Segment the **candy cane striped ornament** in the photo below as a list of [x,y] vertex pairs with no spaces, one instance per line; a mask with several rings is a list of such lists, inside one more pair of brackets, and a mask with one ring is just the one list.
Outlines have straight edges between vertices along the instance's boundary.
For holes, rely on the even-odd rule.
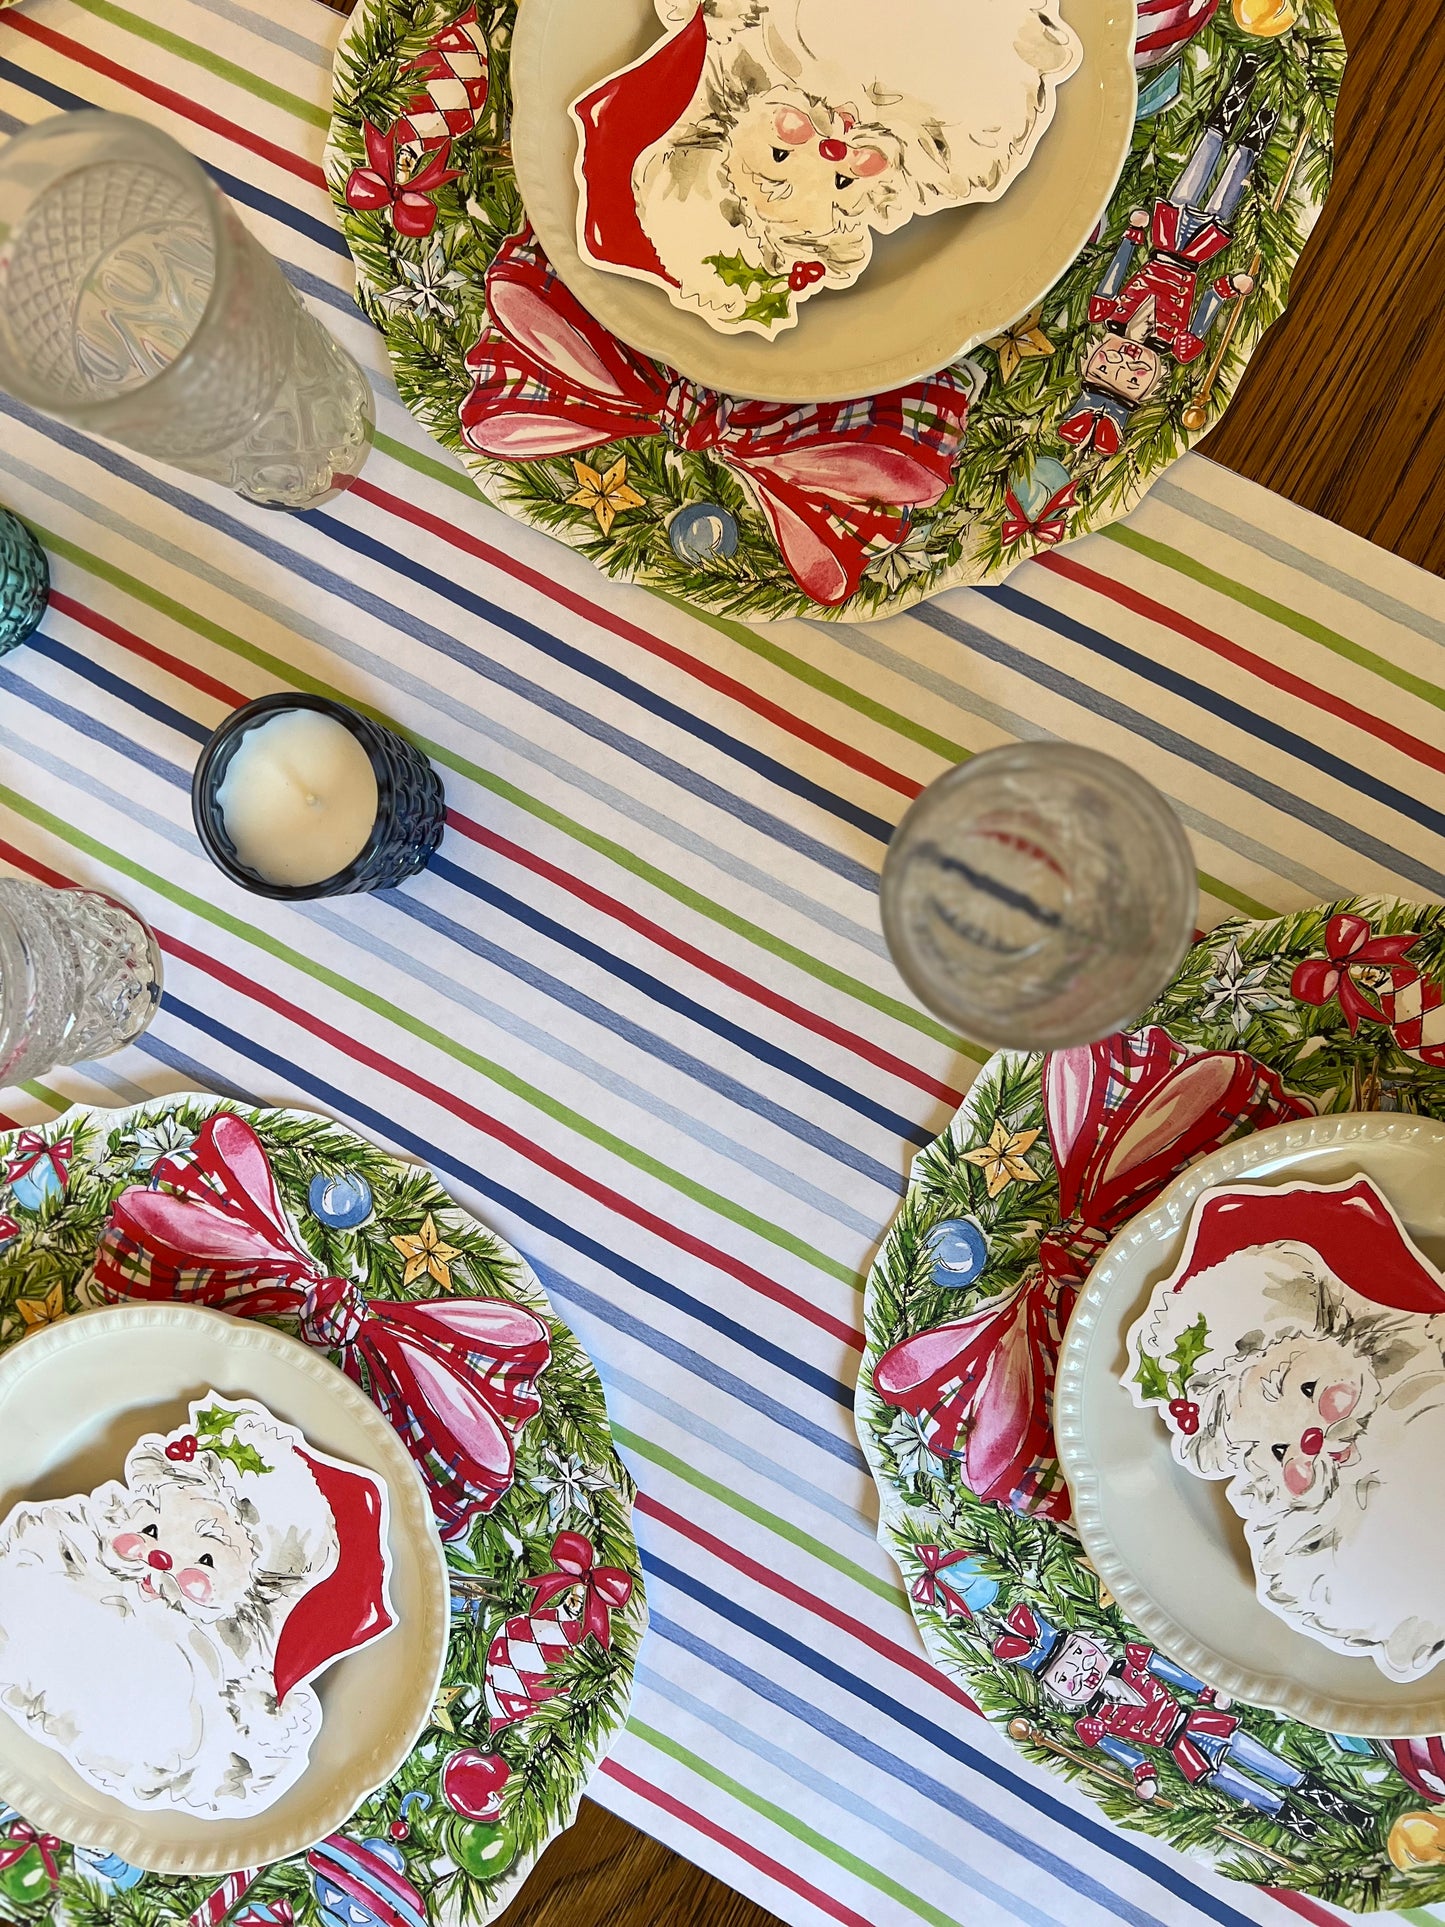
[[1408,1055],[1432,1067],[1445,1067],[1445,988],[1409,967],[1390,972],[1396,985],[1379,993],[1380,1004],[1398,1047]]
[[424,151],[439,149],[454,139],[470,133],[489,96],[489,60],[487,46],[473,6],[431,37],[421,55],[405,70],[425,82],[424,87],[409,99],[393,128],[398,148],[412,147]]
[[1218,8],[1219,0],[1140,0],[1134,65],[1141,72],[1157,66],[1172,56],[1212,19]]
[[541,1611],[509,1619],[490,1644],[485,1669],[485,1697],[493,1733],[528,1717],[543,1703],[557,1697],[565,1689],[547,1680],[549,1669],[586,1636],[579,1620],[554,1611]]

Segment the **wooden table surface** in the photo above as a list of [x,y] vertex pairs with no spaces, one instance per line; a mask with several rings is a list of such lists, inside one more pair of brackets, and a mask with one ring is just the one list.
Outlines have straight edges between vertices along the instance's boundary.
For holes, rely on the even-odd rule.
[[[1337,169],[1332,196],[1296,273],[1289,312],[1257,352],[1225,421],[1201,446],[1211,458],[1425,567],[1445,575],[1445,29],[1439,0],[1337,0],[1350,54],[1337,126]],[[553,1844],[498,1927],[774,1927],[774,1917],[589,1801],[572,1829]],[[345,12],[350,0],[328,0]]]

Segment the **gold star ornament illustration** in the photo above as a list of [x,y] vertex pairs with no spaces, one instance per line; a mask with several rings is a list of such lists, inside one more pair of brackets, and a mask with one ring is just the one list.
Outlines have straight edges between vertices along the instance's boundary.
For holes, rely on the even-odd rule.
[[1052,357],[1056,347],[1041,328],[1042,310],[1041,306],[987,343],[997,355],[1002,382],[1006,385],[1011,382],[1024,360]]
[[62,1284],[57,1281],[44,1294],[16,1299],[14,1307],[27,1332],[57,1321],[66,1317]]
[[583,507],[593,514],[603,535],[609,535],[617,516],[625,510],[644,506],[644,497],[627,483],[627,462],[625,457],[620,459],[604,474],[582,461],[574,459],[572,464],[578,483],[578,489],[567,498],[570,504]]
[[446,1244],[436,1226],[433,1217],[429,1212],[417,1234],[396,1234],[390,1240],[405,1260],[403,1283],[407,1288],[426,1273],[443,1289],[451,1289],[450,1263],[460,1255],[458,1248]]
[[1042,1175],[1027,1162],[1026,1154],[1040,1134],[1037,1129],[1011,1133],[1000,1120],[995,1122],[989,1138],[983,1147],[963,1154],[963,1161],[977,1167],[983,1173],[989,1198],[995,1198],[1014,1181],[1037,1182]]
[[455,1734],[456,1730],[450,1709],[453,1703],[459,1696],[463,1689],[456,1686],[439,1688],[431,1715],[431,1723],[449,1733]]

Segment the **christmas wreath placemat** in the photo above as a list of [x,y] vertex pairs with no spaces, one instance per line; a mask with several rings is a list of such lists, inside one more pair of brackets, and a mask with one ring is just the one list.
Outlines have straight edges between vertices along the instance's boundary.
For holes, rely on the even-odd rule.
[[929,1655],[1032,1760],[1064,1776],[1115,1820],[1210,1861],[1221,1874],[1365,1911],[1445,1902],[1445,1740],[1375,1741],[1315,1729],[1214,1693],[1131,1626],[1081,1551],[1051,1429],[1057,1351],[1080,1285],[1111,1237],[1196,1159],[1266,1126],[1325,1112],[1385,1109],[1445,1118],[1445,907],[1354,899],[1274,920],[1225,922],[1191,952],[1171,986],[1134,1031],[1076,1051],[993,1057],[948,1131],[915,1160],[911,1189],[869,1279],[857,1427],[881,1495],[880,1540],[899,1565]]
[[573,545],[603,570],[724,614],[761,618],[826,612],[858,620],[895,612],[951,586],[994,580],[1028,556],[1123,517],[1160,473],[1220,418],[1262,333],[1284,310],[1292,270],[1329,188],[1334,111],[1345,55],[1332,0],[1140,0],[1138,118],[1132,147],[1098,233],[1033,313],[940,375],[862,403],[792,406],[743,401],[706,390],[630,350],[584,310],[555,274],[529,228],[511,162],[509,52],[517,0],[362,0],[338,48],[327,178],[357,270],[358,299],[384,335],[401,395],[429,432],[458,455],[491,503]]
[[274,1323],[329,1355],[391,1421],[420,1471],[441,1533],[451,1580],[453,1631],[431,1722],[400,1772],[344,1828],[301,1857],[218,1880],[163,1878],[40,1833],[15,1811],[0,1812],[0,1908],[92,1927],[104,1922],[172,1920],[213,1927],[228,1915],[246,1927],[410,1927],[490,1920],[503,1909],[548,1841],[571,1821],[588,1779],[625,1721],[646,1609],[631,1516],[634,1489],[613,1445],[602,1389],[592,1364],[519,1255],[449,1199],[435,1179],[334,1122],[298,1111],[234,1109],[208,1096],[175,1096],[121,1111],[71,1110],[49,1126],[0,1135],[0,1345],[92,1305],[180,1300]]

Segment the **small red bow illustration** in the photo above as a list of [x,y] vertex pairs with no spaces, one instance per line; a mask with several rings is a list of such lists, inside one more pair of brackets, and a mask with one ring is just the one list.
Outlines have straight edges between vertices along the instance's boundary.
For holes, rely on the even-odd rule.
[[33,1848],[38,1852],[52,1885],[59,1883],[60,1873],[56,1856],[64,1844],[56,1835],[39,1833],[27,1822],[17,1816],[6,1822],[8,1838],[0,1842],[0,1871],[22,1860]]
[[1019,1603],[1008,1613],[1005,1623],[1007,1630],[996,1639],[993,1648],[994,1655],[1001,1660],[1011,1663],[1023,1658],[1033,1651],[1039,1640],[1041,1628],[1037,1617],[1027,1604]]
[[449,168],[450,141],[429,155],[422,166],[404,182],[397,181],[397,138],[395,129],[384,135],[367,121],[362,130],[370,166],[355,168],[344,187],[348,205],[363,212],[390,208],[397,233],[420,239],[430,234],[437,220],[437,208],[429,196],[458,177],[459,170]]
[[56,1175],[62,1186],[67,1182],[72,1156],[72,1140],[67,1138],[52,1145],[48,1144],[40,1132],[29,1128],[18,1133],[5,1174],[10,1181],[28,1176],[39,1164],[48,1159],[52,1164]]
[[945,1611],[969,1618],[973,1616],[970,1608],[960,1594],[951,1587],[942,1575],[948,1567],[969,1559],[973,1556],[966,1548],[946,1555],[937,1544],[916,1544],[913,1550],[924,1569],[909,1590],[914,1602],[933,1607],[941,1601]]
[[618,1568],[596,1566],[593,1544],[583,1534],[568,1531],[558,1534],[551,1551],[557,1569],[548,1574],[531,1577],[525,1582],[536,1591],[535,1608],[544,1608],[561,1594],[580,1587],[583,1607],[579,1616],[584,1633],[593,1635],[604,1648],[610,1645],[610,1611],[625,1606],[634,1588],[630,1575]]
[[1005,545],[1013,544],[1030,535],[1042,547],[1054,547],[1063,541],[1068,531],[1068,514],[1076,505],[1076,485],[1072,481],[1047,500],[1034,517],[1030,517],[1020,504],[1014,491],[1010,487],[1005,494],[1005,517],[1002,527],[1002,540]]
[[[1419,978],[1418,970],[1404,961],[1409,949],[1420,940],[1418,931],[1377,938],[1368,919],[1354,914],[1340,913],[1329,920],[1325,937],[1326,959],[1308,959],[1297,966],[1291,981],[1292,994],[1300,1001],[1321,1007],[1336,996],[1350,1033],[1355,1035],[1362,1020],[1383,1023],[1390,1021],[1378,998],[1377,987],[1386,979],[1394,991]],[[1355,975],[1360,971],[1372,974],[1363,986]]]

